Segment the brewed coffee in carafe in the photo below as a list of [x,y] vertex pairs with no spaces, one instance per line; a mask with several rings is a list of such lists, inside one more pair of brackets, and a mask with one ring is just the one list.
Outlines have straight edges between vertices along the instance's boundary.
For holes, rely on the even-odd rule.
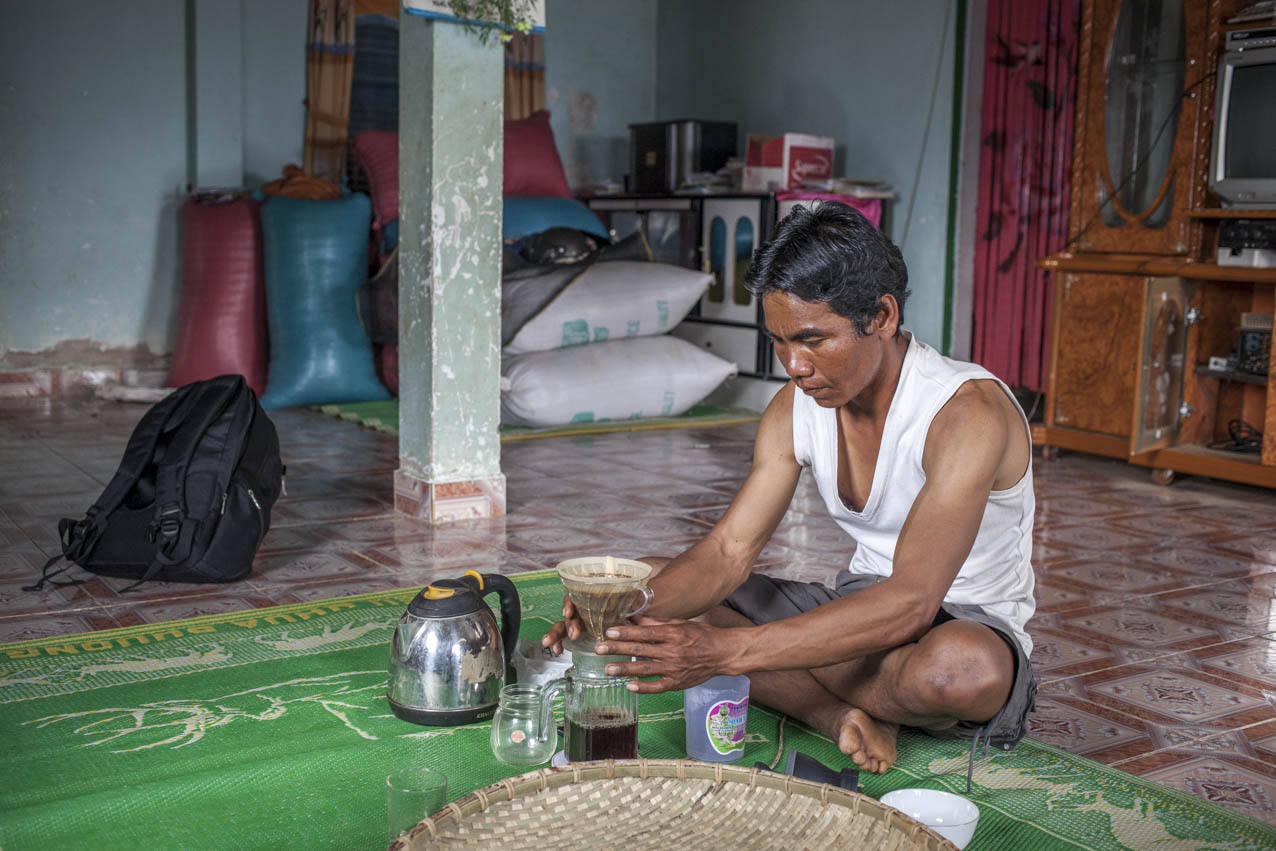
[[593,652],[594,640],[583,637],[577,640],[567,640],[564,645],[572,651],[573,664],[563,681],[565,733],[564,749],[567,759],[572,762],[612,759],[637,759],[638,694],[627,689],[629,678],[609,676],[605,671],[606,664],[631,661],[629,656],[600,656]]
[[[588,637],[596,642],[602,640],[605,630],[645,610],[651,604],[652,592],[645,584],[653,569],[643,562],[609,556],[574,558],[556,566],[561,581],[572,599]],[[634,609],[637,594],[641,594],[643,599]]]

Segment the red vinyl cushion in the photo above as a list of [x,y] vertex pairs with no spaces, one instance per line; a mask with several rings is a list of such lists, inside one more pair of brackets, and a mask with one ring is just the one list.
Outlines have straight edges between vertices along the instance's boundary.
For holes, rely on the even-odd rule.
[[399,196],[398,133],[394,131],[368,131],[357,132],[354,142],[356,155],[368,178],[374,216],[373,227],[379,230],[398,218]]
[[[526,119],[504,121],[503,196],[572,197],[550,125],[550,112],[542,109]],[[369,181],[374,214],[373,226],[379,231],[398,218],[399,194],[398,135],[396,131],[362,131],[356,134],[354,142],[355,153]]]
[[266,391],[268,364],[268,339],[262,242],[257,202],[249,199],[217,203],[186,202],[182,209],[183,245],[182,284],[173,357],[166,383],[171,387],[228,374],[241,374],[259,396]]
[[550,123],[550,112],[542,109],[526,119],[504,121],[504,196],[572,197],[554,139]]
[[374,355],[378,375],[381,381],[395,398],[399,395],[398,348],[397,343],[377,346]]

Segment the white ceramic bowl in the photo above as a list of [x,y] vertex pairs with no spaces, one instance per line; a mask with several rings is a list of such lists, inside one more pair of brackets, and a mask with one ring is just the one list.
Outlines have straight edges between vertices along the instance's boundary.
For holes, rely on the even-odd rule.
[[930,827],[952,842],[960,849],[968,843],[976,828],[979,816],[979,809],[974,803],[962,796],[942,791],[918,788],[908,788],[889,792],[880,798],[881,803],[894,808]]

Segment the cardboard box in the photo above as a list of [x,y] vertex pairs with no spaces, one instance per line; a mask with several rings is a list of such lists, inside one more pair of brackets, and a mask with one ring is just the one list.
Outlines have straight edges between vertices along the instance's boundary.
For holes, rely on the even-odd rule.
[[834,146],[834,138],[792,133],[787,133],[781,136],[770,138],[748,133],[745,165],[742,177],[742,189],[747,192],[799,189],[804,181],[826,180],[832,177]]

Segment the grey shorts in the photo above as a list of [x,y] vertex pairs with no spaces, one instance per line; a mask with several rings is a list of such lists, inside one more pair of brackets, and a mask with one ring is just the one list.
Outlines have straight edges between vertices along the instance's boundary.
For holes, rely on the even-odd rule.
[[[1007,702],[994,718],[985,724],[962,721],[947,729],[927,732],[937,737],[972,739],[979,733],[996,747],[1010,748],[1025,735],[1027,715],[1034,709],[1037,686],[1028,657],[1005,622],[978,606],[943,603],[932,627],[953,620],[969,620],[988,626],[1011,647],[1015,660],[1015,677]],[[844,569],[837,574],[834,590],[818,583],[790,581],[755,573],[724,601],[724,605],[759,624],[796,616],[875,584],[882,578],[874,575],[853,574]]]

